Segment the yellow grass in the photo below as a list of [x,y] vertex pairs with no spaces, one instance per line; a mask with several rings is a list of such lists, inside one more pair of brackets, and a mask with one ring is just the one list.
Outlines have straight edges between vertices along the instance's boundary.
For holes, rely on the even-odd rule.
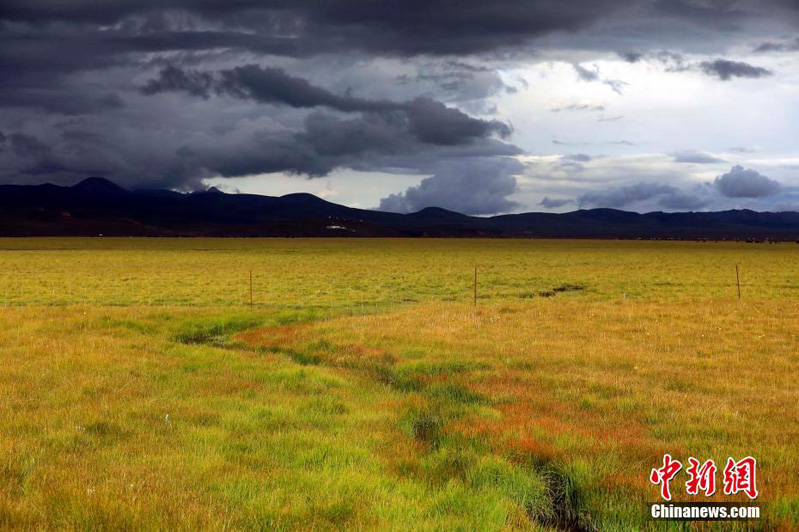
[[[623,302],[593,303],[547,299],[482,307],[475,316],[468,305],[429,305],[391,314],[337,319],[303,329],[290,343],[297,350],[307,349],[323,337],[330,343],[318,364],[347,367],[350,356],[361,359],[366,345],[375,357],[389,357],[398,372],[437,367],[458,369],[425,378],[429,386],[442,382],[469,390],[485,398],[483,409],[454,421],[446,430],[480,440],[500,454],[521,463],[540,462],[555,464],[569,475],[585,498],[594,521],[604,529],[639,521],[644,501],[656,501],[657,488],[648,482],[648,473],[666,452],[686,463],[689,455],[723,464],[727,457],[757,457],[761,497],[769,503],[769,526],[791,526],[799,508],[799,485],[796,474],[799,407],[799,339],[795,327],[799,320],[799,305],[793,301],[698,301],[691,305]],[[256,344],[270,337],[269,329],[245,335]],[[674,490],[686,500],[684,489],[675,481]],[[715,500],[746,500],[727,497],[716,495]]]
[[[799,527],[799,463],[798,302],[796,295],[799,246],[638,242],[307,240],[18,239],[0,243],[0,527],[67,529],[453,529],[661,529],[646,517],[644,502],[657,500],[658,490],[647,478],[667,451],[680,460],[756,456],[764,518],[750,527],[788,530]],[[480,297],[477,310],[470,304],[474,266],[479,267]],[[741,263],[744,300],[737,301],[734,263]],[[254,270],[256,306],[249,308],[247,272]],[[671,484],[678,500],[686,500],[682,474]]]

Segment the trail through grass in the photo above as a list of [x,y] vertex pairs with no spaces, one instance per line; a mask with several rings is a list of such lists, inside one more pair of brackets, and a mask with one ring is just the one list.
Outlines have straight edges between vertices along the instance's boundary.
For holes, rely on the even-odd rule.
[[[631,242],[319,240],[4,239],[0,246],[0,471],[0,529],[202,529],[639,530],[684,529],[678,524],[658,526],[646,518],[645,502],[657,499],[647,474],[667,452],[681,459],[756,456],[765,517],[749,528],[768,530],[799,529],[798,439],[799,300],[796,296],[799,246]],[[734,263],[742,264],[743,301],[736,300]],[[479,271],[479,305],[471,306],[473,266]],[[255,271],[255,307],[248,306],[248,269]]]

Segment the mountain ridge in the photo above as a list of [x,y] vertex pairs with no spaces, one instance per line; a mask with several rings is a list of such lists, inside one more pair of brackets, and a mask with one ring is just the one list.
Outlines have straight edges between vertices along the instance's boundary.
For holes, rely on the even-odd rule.
[[278,197],[249,194],[227,194],[215,188],[188,195],[166,190],[127,190],[102,177],[90,177],[72,186],[44,185],[0,185],[0,236],[262,236],[291,237],[314,236],[584,238],[666,239],[795,240],[799,237],[799,213],[791,211],[775,212],[757,212],[746,209],[711,212],[652,212],[643,214],[615,209],[582,209],[560,214],[536,212],[479,217],[467,215],[439,207],[429,207],[413,213],[403,214],[345,207],[308,193],[294,193]]

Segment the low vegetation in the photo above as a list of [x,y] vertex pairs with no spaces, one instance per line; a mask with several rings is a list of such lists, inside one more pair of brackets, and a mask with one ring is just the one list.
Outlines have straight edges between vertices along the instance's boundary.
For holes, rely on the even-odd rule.
[[[764,519],[739,528],[791,530],[799,526],[798,449],[799,300],[794,293],[797,246],[650,242],[189,240],[2,240],[5,301],[0,317],[0,525],[8,529],[447,529],[612,530],[663,529],[647,519],[645,503],[658,497],[647,476],[667,452],[680,459],[756,456]],[[743,299],[737,300],[734,264],[741,263]],[[254,269],[255,305],[249,306],[248,270]],[[473,266],[478,266],[478,305],[472,302]],[[689,500],[675,479],[677,500]]]

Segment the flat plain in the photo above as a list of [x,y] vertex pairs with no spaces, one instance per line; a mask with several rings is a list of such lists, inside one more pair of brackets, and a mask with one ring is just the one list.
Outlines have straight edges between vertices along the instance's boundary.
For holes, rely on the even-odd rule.
[[[740,529],[787,530],[799,528],[799,384],[799,245],[710,242],[376,239],[0,239],[0,527],[10,529],[379,529],[682,530],[686,525],[649,521],[644,503],[657,501],[659,490],[647,480],[666,452],[681,460],[756,456],[763,518]],[[686,496],[682,472],[671,484],[677,500],[706,500]],[[748,500],[717,493],[711,501]]]

